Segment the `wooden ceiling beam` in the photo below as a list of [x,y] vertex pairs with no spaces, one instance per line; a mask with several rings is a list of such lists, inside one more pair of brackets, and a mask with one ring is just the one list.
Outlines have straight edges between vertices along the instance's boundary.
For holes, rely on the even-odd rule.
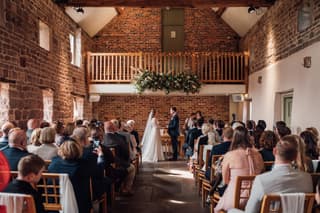
[[227,7],[241,7],[248,6],[252,5],[256,7],[268,7],[272,6],[275,0],[174,0],[176,1],[170,0],[55,0],[58,4],[62,4],[68,6],[91,7],[155,7],[159,8],[166,7],[194,7],[198,8],[209,7],[220,7],[218,8]]

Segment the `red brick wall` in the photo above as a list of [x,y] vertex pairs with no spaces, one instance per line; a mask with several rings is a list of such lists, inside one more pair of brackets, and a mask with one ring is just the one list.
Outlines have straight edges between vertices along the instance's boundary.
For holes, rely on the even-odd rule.
[[[157,8],[149,9],[151,8],[125,8],[122,13],[122,14],[116,17],[101,30],[97,35],[95,41],[96,46],[95,51],[100,52],[122,52],[151,51],[161,51],[161,9]],[[238,51],[238,36],[222,19],[218,18],[212,9],[185,9],[185,24],[184,28],[185,32],[185,51]]]
[[313,25],[301,32],[298,31],[298,10],[302,1],[298,0],[278,0],[266,13],[241,41],[241,45],[242,49],[250,51],[250,71],[255,72],[260,70],[265,67],[291,55],[296,52],[320,40],[320,1],[316,0],[311,0],[313,15]]
[[141,135],[145,127],[150,110],[153,108],[158,112],[157,117],[162,127],[166,127],[170,118],[169,112],[170,106],[176,106],[180,119],[180,126],[182,127],[184,121],[190,113],[198,110],[202,111],[206,119],[210,118],[226,120],[227,122],[229,118],[229,96],[161,96],[102,96],[100,102],[93,104],[93,113],[95,117],[101,120],[109,120],[114,118],[118,118],[125,120],[134,119],[136,122],[136,127]]
[[[65,14],[63,10],[51,1],[42,1],[36,0],[18,1],[5,0],[5,18],[0,27],[0,77],[10,81],[10,110],[9,119],[18,122],[20,126],[24,127],[27,119],[34,117],[42,119],[43,115],[42,92],[42,88],[52,88],[54,91],[54,105],[53,120],[58,119],[71,120],[73,115],[72,93],[80,95],[86,96],[85,73],[83,68],[78,68],[70,64],[70,60],[69,33],[73,32],[77,27],[75,23]],[[50,52],[41,48],[38,43],[39,37],[38,23],[39,19],[46,23],[51,28],[51,35]],[[88,51],[91,47],[91,40],[83,31],[82,36],[82,46],[83,52]],[[91,105],[85,101],[85,116],[91,116]],[[85,62],[85,58],[83,58],[83,63]]]

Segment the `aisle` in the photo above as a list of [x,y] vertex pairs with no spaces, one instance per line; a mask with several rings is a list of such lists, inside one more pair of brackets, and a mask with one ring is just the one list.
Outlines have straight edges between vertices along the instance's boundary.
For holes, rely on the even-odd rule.
[[166,161],[155,164],[144,164],[140,171],[134,184],[134,189],[135,193],[133,197],[126,198],[122,197],[117,198],[115,206],[113,209],[115,213],[191,213],[208,213],[210,208],[202,208],[200,198],[197,194],[193,178],[191,173],[187,171],[186,163],[183,161],[174,162]]

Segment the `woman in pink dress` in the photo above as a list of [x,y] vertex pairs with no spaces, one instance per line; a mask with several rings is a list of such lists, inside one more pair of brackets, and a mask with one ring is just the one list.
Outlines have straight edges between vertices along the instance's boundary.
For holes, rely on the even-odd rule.
[[[236,176],[252,175],[256,175],[262,172],[264,168],[264,163],[260,153],[250,144],[249,138],[247,130],[244,127],[240,126],[235,129],[231,146],[230,151],[225,154],[222,164],[222,175],[224,183],[228,185],[223,195],[220,199],[217,205],[214,210],[215,213],[217,213],[221,210],[226,210],[234,208],[234,196],[236,180]],[[242,208],[245,206],[246,202],[245,200],[242,204]]]

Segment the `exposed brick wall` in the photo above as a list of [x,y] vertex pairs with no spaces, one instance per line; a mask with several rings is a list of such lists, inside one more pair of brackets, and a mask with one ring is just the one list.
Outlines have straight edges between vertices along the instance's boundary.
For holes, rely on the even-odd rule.
[[[157,51],[161,51],[161,9],[157,8],[142,8],[125,8],[121,15],[117,16],[98,33],[95,42],[96,46],[95,51],[100,52],[118,52]],[[185,24],[184,28],[185,34],[185,51],[221,51],[225,52],[238,50],[238,35],[220,18],[218,18],[214,11],[208,8],[209,9],[185,9]]]
[[102,96],[100,102],[93,104],[93,113],[95,117],[101,120],[107,120],[117,118],[124,120],[134,119],[136,122],[136,127],[140,134],[141,135],[145,127],[150,110],[153,108],[157,111],[157,117],[160,123],[161,127],[166,127],[170,118],[169,111],[170,107],[175,106],[177,109],[180,119],[181,130],[184,121],[190,114],[190,113],[198,110],[202,111],[206,119],[210,118],[226,120],[227,122],[229,118],[229,96],[154,96]]
[[[76,94],[86,96],[85,74],[84,69],[85,58],[83,57],[83,67],[80,69],[70,64],[69,33],[73,32],[77,27],[75,23],[65,14],[63,10],[51,1],[40,1],[36,0],[18,1],[5,0],[5,18],[4,22],[0,27],[0,76],[10,81],[10,106],[9,119],[18,122],[21,127],[25,127],[26,120],[33,117],[42,119],[43,115],[42,88],[52,88],[54,92],[53,120],[58,119],[71,120],[73,107],[72,102],[72,94]],[[39,30],[38,23],[39,19],[48,24],[51,30],[51,40],[49,52],[38,46],[39,34]],[[83,31],[82,44],[83,56],[85,52],[91,49],[91,40]],[[85,103],[85,117],[91,116],[91,104]]]
[[255,72],[288,56],[320,40],[320,1],[316,0],[309,0],[313,5],[312,9],[313,11],[313,25],[301,32],[298,31],[297,23],[299,6],[302,1],[298,0],[277,0],[274,6],[272,6],[253,28],[248,33],[241,41],[241,45],[242,49],[250,51],[250,71]]

